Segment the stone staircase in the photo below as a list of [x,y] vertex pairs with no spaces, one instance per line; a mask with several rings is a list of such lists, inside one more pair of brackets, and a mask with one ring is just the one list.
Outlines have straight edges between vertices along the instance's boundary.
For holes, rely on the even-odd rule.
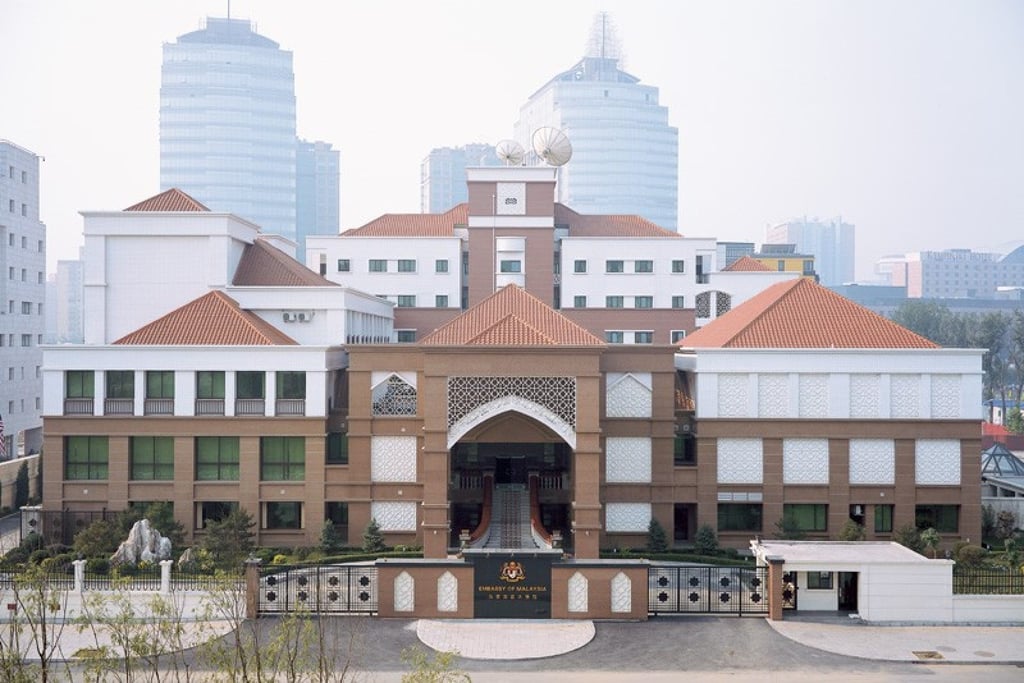
[[531,534],[529,492],[524,486],[512,484],[498,484],[493,491],[492,502],[491,531],[484,548],[495,549],[521,549],[538,547]]

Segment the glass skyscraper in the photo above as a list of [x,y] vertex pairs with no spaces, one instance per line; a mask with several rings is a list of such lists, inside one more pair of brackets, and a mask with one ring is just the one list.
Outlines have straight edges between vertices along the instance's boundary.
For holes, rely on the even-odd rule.
[[256,33],[248,20],[208,17],[204,28],[178,37],[176,42],[164,44],[160,101],[160,189],[178,187],[214,211],[230,212],[258,224],[264,232],[296,239],[296,115],[292,53],[281,49],[278,43]]

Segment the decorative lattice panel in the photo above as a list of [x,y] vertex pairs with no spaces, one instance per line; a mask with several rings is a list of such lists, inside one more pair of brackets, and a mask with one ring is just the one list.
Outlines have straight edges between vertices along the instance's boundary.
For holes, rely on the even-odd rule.
[[568,582],[568,611],[572,613],[585,613],[589,610],[588,601],[588,580],[584,575],[579,572],[575,572],[570,578]]
[[448,377],[448,427],[450,428],[474,409],[503,397],[516,396],[545,407],[571,427],[576,427],[576,377],[512,377],[508,376],[486,377]]
[[953,419],[961,417],[960,407],[961,379],[959,375],[931,375],[931,417],[937,419]]
[[651,505],[647,503],[606,503],[605,508],[605,528],[607,532],[648,532],[651,516]]
[[381,530],[387,532],[416,532],[416,520],[417,506],[416,502],[396,501],[373,501],[371,505],[371,515],[377,522]]
[[371,480],[377,482],[415,482],[417,478],[416,451],[416,437],[410,436],[376,436],[371,438]]
[[606,392],[606,415],[610,418],[649,418],[652,413],[652,397],[650,373],[643,373],[642,377],[632,374],[620,375],[609,373],[607,380],[608,384]]
[[417,392],[416,388],[397,375],[392,375],[374,387],[372,393],[372,407],[374,416],[403,415],[415,415],[417,411]]
[[788,376],[783,374],[760,374],[758,378],[758,411],[759,417],[768,418],[783,418],[788,416]]
[[828,440],[823,438],[788,438],[783,440],[783,475],[785,484],[829,484],[829,463]]
[[722,316],[730,310],[731,310],[731,295],[725,292],[718,291],[716,294],[716,317]]
[[415,605],[415,581],[407,572],[403,571],[396,578],[394,584],[394,610],[397,612],[413,612]]
[[614,613],[627,613],[631,612],[631,581],[623,572],[619,572],[612,580],[611,585],[611,611]]
[[880,376],[876,374],[855,374],[850,376],[850,418],[876,418],[880,416],[879,404],[879,396]]
[[829,404],[829,383],[828,376],[823,374],[800,374],[799,379],[799,418],[828,418]]
[[890,417],[895,418],[918,418],[920,413],[920,389],[921,379],[919,375],[896,374],[891,376],[890,399]]
[[749,378],[748,374],[720,374],[719,379],[718,412],[720,417],[748,417],[748,398]]
[[737,483],[742,484],[761,484],[763,480],[763,449],[762,440],[758,438],[719,438],[717,442],[717,481],[721,484]]
[[959,485],[961,481],[961,451],[959,439],[917,439],[915,447],[915,479],[917,485]]
[[849,440],[849,484],[894,485],[895,477],[895,456],[894,441],[890,439],[863,439],[855,438]]
[[709,318],[711,309],[711,296],[710,292],[703,292],[696,295],[695,302],[695,318]]
[[439,612],[456,612],[458,609],[458,579],[450,572],[446,571],[443,575],[438,578],[437,585],[437,608]]
[[652,470],[651,463],[651,440],[647,437],[607,437],[606,442],[606,482],[611,483],[651,483]]

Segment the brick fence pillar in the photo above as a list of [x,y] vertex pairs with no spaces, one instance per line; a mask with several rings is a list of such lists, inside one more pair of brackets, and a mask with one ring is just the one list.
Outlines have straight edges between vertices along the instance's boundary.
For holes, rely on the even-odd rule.
[[767,557],[766,560],[768,564],[768,590],[766,591],[769,601],[769,619],[774,621],[783,619],[783,605],[784,603],[783,592],[785,585],[783,580],[784,568],[784,562],[783,558],[777,557]]
[[245,561],[244,566],[245,598],[245,615],[247,619],[258,619],[260,566],[261,560],[257,558],[252,558]]

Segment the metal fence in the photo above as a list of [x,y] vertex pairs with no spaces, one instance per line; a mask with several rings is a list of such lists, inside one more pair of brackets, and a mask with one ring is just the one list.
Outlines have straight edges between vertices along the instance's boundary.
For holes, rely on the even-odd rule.
[[258,595],[258,609],[260,613],[276,613],[302,611],[313,613],[376,613],[378,609],[378,569],[372,565],[339,565],[287,566],[271,565],[260,568],[260,575]]
[[988,569],[970,569],[968,570],[954,570],[953,577],[953,593],[964,595],[1024,595],[1024,574],[1019,571]]
[[653,614],[689,613],[751,615],[765,615],[769,611],[767,585],[768,571],[766,567],[732,566],[678,566],[656,565],[650,567],[648,574],[649,612]]

